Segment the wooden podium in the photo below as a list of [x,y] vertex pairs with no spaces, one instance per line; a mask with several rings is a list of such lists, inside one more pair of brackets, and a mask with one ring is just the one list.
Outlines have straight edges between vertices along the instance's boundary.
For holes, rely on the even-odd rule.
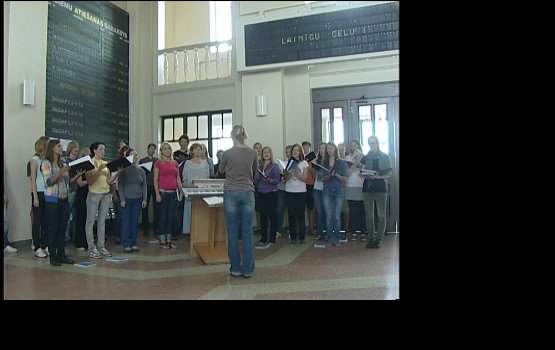
[[192,197],[192,214],[190,252],[190,257],[195,257],[199,256],[205,264],[224,264],[229,262],[228,255],[226,224],[224,209],[222,204],[210,205],[205,202],[202,197]]

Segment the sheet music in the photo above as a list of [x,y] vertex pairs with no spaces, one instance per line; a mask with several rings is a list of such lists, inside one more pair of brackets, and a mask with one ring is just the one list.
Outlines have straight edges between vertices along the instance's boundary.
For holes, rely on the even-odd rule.
[[223,197],[219,196],[213,196],[211,197],[204,197],[203,200],[210,206],[223,205]]

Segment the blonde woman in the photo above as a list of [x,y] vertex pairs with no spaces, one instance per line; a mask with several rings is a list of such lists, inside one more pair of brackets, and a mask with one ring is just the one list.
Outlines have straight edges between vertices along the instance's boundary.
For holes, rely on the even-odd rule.
[[177,210],[177,202],[182,199],[180,186],[181,182],[178,163],[172,159],[172,148],[168,143],[164,142],[161,146],[160,155],[160,159],[154,164],[153,177],[154,186],[155,190],[156,202],[160,204],[159,211],[159,225],[160,245],[162,249],[178,248],[172,241],[172,234],[175,226]]
[[[230,275],[234,277],[242,276],[247,279],[253,275],[255,266],[252,225],[252,220],[254,209],[254,193],[253,176],[257,166],[257,152],[245,144],[247,134],[243,126],[235,125],[230,133],[233,141],[233,147],[223,153],[219,171],[226,174],[224,185],[224,209],[226,218],[228,238],[228,253],[231,264],[230,269]],[[242,238],[242,257],[239,247],[239,238],[240,234]]]

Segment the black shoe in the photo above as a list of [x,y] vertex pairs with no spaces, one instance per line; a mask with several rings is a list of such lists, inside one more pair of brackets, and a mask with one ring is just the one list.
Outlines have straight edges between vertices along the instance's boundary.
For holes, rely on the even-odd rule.
[[61,263],[59,261],[55,260],[50,260],[50,265],[55,266],[61,266]]
[[381,248],[381,242],[380,240],[372,239],[367,243],[366,248],[373,249],[377,249]]
[[58,259],[58,262],[65,264],[73,264],[76,262],[73,260],[68,258],[68,257],[64,257],[60,259]]

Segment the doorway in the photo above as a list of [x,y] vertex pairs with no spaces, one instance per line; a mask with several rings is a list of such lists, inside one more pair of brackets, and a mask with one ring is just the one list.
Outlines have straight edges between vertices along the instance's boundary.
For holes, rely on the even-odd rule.
[[358,140],[362,146],[364,155],[369,151],[368,137],[375,134],[380,142],[380,150],[388,154],[392,163],[393,173],[388,185],[387,225],[386,232],[391,233],[399,232],[399,82],[319,89],[312,90],[313,112],[313,132],[315,149],[320,142],[346,143],[347,147],[351,140]]

